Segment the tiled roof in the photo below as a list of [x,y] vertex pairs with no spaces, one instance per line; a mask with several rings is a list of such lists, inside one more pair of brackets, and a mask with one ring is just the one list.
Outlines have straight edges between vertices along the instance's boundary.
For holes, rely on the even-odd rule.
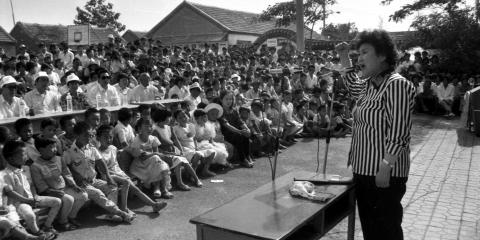
[[4,42],[15,43],[16,41],[9,33],[5,31],[3,27],[0,26],[0,42]]
[[[270,21],[259,21],[259,14],[252,13],[232,10],[220,8],[219,7],[207,6],[196,3],[188,2],[186,1],[185,3],[190,5],[195,8],[199,10],[231,31],[236,32],[256,34],[260,35],[270,30],[277,28],[286,28],[291,30],[296,31],[296,25],[292,24],[287,27],[276,27],[274,20]],[[319,39],[321,38],[320,34],[313,32],[313,39]],[[305,27],[305,36],[309,38],[310,34],[310,30]]]
[[[19,22],[16,24],[22,24],[24,28],[30,36],[44,42],[57,43],[67,41],[67,26],[61,25],[49,25],[45,24],[27,23]],[[112,34],[116,37],[121,37],[117,32],[110,28],[101,28],[91,27],[90,38],[90,44],[104,43],[108,41],[108,35]]]
[[119,37],[121,38],[119,34],[117,32],[110,28],[98,28],[92,27],[91,29],[90,40],[90,44],[93,44],[104,43],[108,42],[108,35],[111,34],[115,37]]
[[32,23],[17,22],[17,24],[21,24],[29,35],[32,37],[37,39],[41,41],[48,42],[58,43],[64,41],[66,41],[67,37],[67,27],[63,25],[52,25]]
[[137,36],[140,38],[146,35],[147,33],[148,32],[138,31],[130,31],[132,32]]

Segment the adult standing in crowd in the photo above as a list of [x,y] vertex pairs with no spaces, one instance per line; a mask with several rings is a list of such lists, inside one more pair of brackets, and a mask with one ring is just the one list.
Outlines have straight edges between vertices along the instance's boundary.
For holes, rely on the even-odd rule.
[[412,125],[411,117],[414,107],[415,88],[413,84],[400,75],[394,72],[398,58],[396,48],[392,40],[386,31],[380,30],[362,32],[359,36],[357,46],[359,52],[358,65],[363,73],[360,79],[350,64],[348,44],[342,43],[335,47],[341,58],[342,66],[347,68],[344,83],[348,90],[357,101],[357,106],[354,113],[353,134],[348,163],[353,166],[354,181],[356,185],[356,196],[363,233],[366,240],[379,239],[399,240],[403,239],[402,222],[403,212],[401,200],[405,193],[410,164],[410,132]]

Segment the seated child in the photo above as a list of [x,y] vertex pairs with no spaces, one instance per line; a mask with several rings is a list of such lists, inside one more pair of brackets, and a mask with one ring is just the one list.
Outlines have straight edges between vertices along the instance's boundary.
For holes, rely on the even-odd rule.
[[119,166],[117,160],[117,148],[112,145],[113,135],[113,127],[109,125],[101,125],[96,132],[97,138],[100,143],[99,151],[103,158],[106,164],[111,176],[115,182],[119,185],[123,185],[128,186],[125,190],[121,192],[120,197],[121,199],[119,207],[122,210],[126,212],[131,212],[127,206],[128,195],[129,191],[140,199],[144,203],[152,207],[154,212],[158,212],[165,207],[166,207],[167,203],[165,202],[156,202],[150,198],[144,193],[132,182],[130,178]]
[[142,181],[145,187],[153,186],[153,195],[157,198],[163,197],[168,199],[173,198],[173,194],[169,192],[170,180],[170,175],[169,166],[160,157],[158,151],[158,147],[160,144],[159,140],[155,137],[151,135],[152,131],[152,127],[151,120],[140,118],[137,123],[137,128],[139,129],[139,133],[131,144],[129,149],[130,153],[134,158],[130,166],[130,173]]
[[163,154],[162,160],[166,161],[170,168],[170,169],[174,169],[178,187],[181,191],[182,190],[188,191],[190,189],[187,185],[183,184],[182,173],[182,168],[185,168],[189,174],[191,176],[196,187],[202,187],[203,185],[196,174],[189,162],[184,156],[183,158],[183,153],[180,149],[182,148],[177,138],[173,134],[171,128],[168,124],[170,122],[171,114],[168,110],[158,109],[152,113],[152,119],[155,123],[153,126],[153,136],[157,137],[160,141],[159,152]]
[[[17,220],[13,220],[7,215],[12,215],[12,213],[2,207],[0,210],[0,239],[7,239],[11,238],[15,239],[36,240],[54,239],[55,235],[49,233],[49,237],[47,238],[46,234],[44,234],[37,236],[31,234],[27,232]],[[18,217],[14,211],[13,215],[14,213]]]
[[227,160],[231,160],[235,150],[233,145],[225,140],[224,136],[221,130],[221,126],[218,120],[223,114],[223,110],[221,106],[215,103],[210,103],[205,109],[207,116],[208,121],[205,124],[205,128],[206,134],[211,137],[213,142],[218,143],[225,145],[226,151],[227,149],[228,156]]
[[247,126],[250,130],[251,134],[250,139],[250,150],[252,155],[256,157],[261,157],[265,155],[265,154],[262,150],[263,146],[265,143],[263,140],[264,137],[262,132],[261,131],[259,126],[252,120],[250,116],[251,114],[251,107],[247,105],[246,105],[239,107],[239,112],[240,118]]
[[209,170],[210,165],[215,157],[215,151],[211,149],[202,150],[198,150],[197,143],[194,138],[195,136],[195,126],[191,123],[187,122],[189,121],[188,114],[182,110],[178,110],[174,113],[174,117],[177,122],[173,129],[174,134],[177,136],[182,148],[182,152],[185,157],[191,162],[195,169],[201,163],[203,163],[203,167],[200,173],[205,177],[211,177],[217,175]]
[[117,116],[118,120],[117,124],[116,124],[113,132],[114,136],[113,144],[119,149],[123,149],[127,147],[134,141],[135,137],[135,133],[130,123],[131,123],[132,119],[132,112],[130,109],[126,108],[122,108],[118,111]]
[[[61,201],[59,198],[46,196],[38,196],[30,184],[30,169],[24,165],[27,159],[25,144],[24,142],[14,140],[6,142],[3,150],[3,154],[7,163],[6,168],[0,172],[0,178],[4,182],[3,192],[8,198],[8,204],[15,206],[17,212],[21,219],[25,220],[26,227],[28,231],[35,235],[42,235],[46,231],[51,240],[52,235],[56,236],[57,233],[52,224],[60,209],[61,205]],[[41,230],[38,226],[36,216],[33,209],[37,207],[42,207],[49,208],[48,216]]]
[[63,150],[61,141],[60,141],[56,135],[57,133],[58,125],[56,121],[52,118],[46,118],[41,121],[40,125],[40,129],[41,131],[39,135],[40,138],[44,138],[51,139],[55,140],[56,149],[57,149],[56,153],[60,156],[62,155],[64,150]]
[[65,132],[57,137],[60,141],[61,145],[61,149],[64,151],[70,148],[75,140],[76,137],[73,131],[73,129],[76,124],[76,119],[71,115],[67,115],[62,117],[59,121],[61,129]]
[[111,114],[107,109],[103,108],[99,110],[100,116],[100,125],[111,125]]
[[336,124],[335,128],[334,129],[333,136],[338,137],[343,137],[347,134],[352,132],[352,128],[343,117],[343,113],[345,108],[344,104],[338,102],[334,102],[333,107],[332,119]]
[[100,112],[98,109],[94,108],[90,108],[85,111],[84,116],[85,121],[91,128],[95,130],[100,126],[101,118]]
[[[120,210],[117,205],[108,198],[109,194],[114,194],[117,190],[115,182],[111,177],[106,165],[97,149],[93,145],[89,144],[95,136],[95,132],[90,125],[85,122],[79,122],[74,128],[74,132],[77,137],[71,148],[66,150],[63,156],[63,160],[68,166],[77,185],[86,191],[88,198],[111,214],[121,217],[122,221],[129,223],[135,219],[133,215],[127,212]],[[96,178],[97,174],[96,169],[106,177],[106,181]]]
[[[10,129],[4,126],[0,126],[0,153],[3,151],[3,147],[6,142],[7,141],[11,139]],[[0,170],[3,170],[5,168],[6,164],[2,154],[0,154],[0,166]]]
[[17,120],[14,124],[15,131],[16,133],[19,137],[21,141],[25,143],[27,155],[27,161],[30,160],[37,159],[40,155],[36,149],[34,145],[33,132],[33,127],[32,123],[29,119],[25,118],[22,118]]
[[203,150],[204,149],[213,149],[216,153],[212,163],[219,164],[227,167],[232,169],[232,165],[227,161],[228,153],[225,144],[218,142],[213,141],[214,136],[211,132],[206,129],[206,124],[208,120],[207,115],[205,111],[201,109],[196,109],[193,114],[196,122],[195,127],[195,139],[198,143],[198,148]]
[[33,182],[39,194],[43,196],[49,196],[59,198],[62,200],[62,207],[60,211],[60,215],[58,221],[58,227],[63,231],[69,231],[81,226],[76,220],[78,212],[88,199],[88,195],[79,187],[76,184],[68,168],[59,156],[56,155],[56,144],[55,140],[46,138],[35,138],[35,146],[40,153],[40,157],[36,159],[34,163],[31,167],[31,173]]
[[[263,136],[262,144],[264,144],[261,150],[267,153],[271,153],[275,150],[274,148],[274,144],[276,132],[272,127],[272,121],[267,118],[265,112],[263,111],[264,107],[263,103],[259,100],[254,100],[251,105],[251,112],[250,117],[255,124],[259,127],[261,132]],[[285,149],[287,148],[279,143],[279,149]]]

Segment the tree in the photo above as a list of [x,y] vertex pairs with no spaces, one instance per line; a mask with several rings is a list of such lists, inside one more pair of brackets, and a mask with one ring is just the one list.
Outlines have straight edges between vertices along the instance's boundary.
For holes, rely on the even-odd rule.
[[358,32],[358,30],[354,23],[350,23],[335,24],[329,23],[322,31],[322,35],[329,37],[330,40],[348,41],[354,39]]
[[113,3],[105,3],[105,0],[90,0],[85,4],[84,9],[77,7],[77,14],[74,20],[74,24],[88,24],[99,27],[108,27],[112,28],[118,32],[125,30],[126,26],[118,21],[120,14],[113,11]]
[[[319,20],[323,20],[323,28],[326,24],[326,19],[331,15],[335,13],[340,13],[330,10],[328,10],[327,7],[336,4],[337,0],[307,0],[304,4],[304,24],[310,28],[310,39],[312,38],[315,25]],[[261,21],[269,21],[275,18],[276,22],[276,26],[288,26],[296,21],[296,10],[295,1],[282,2],[271,5],[265,10],[261,13],[260,18]]]
[[[415,46],[421,46],[428,49],[438,49],[442,52],[441,62],[440,62],[442,69],[454,72],[462,72],[477,71],[480,67],[479,57],[480,43],[480,27],[476,20],[476,9],[473,7],[466,6],[462,0],[416,0],[414,3],[405,5],[390,16],[390,20],[398,22],[417,11],[425,9],[432,9],[436,10],[427,15],[420,15],[415,18],[411,25],[417,32],[407,39],[407,43],[410,47]],[[388,4],[394,0],[383,0],[382,4]]]

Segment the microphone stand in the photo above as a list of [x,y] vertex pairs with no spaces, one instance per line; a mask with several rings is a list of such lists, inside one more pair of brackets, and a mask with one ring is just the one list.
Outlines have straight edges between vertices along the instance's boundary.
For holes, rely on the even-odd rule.
[[[322,169],[322,174],[316,176],[310,179],[294,178],[294,181],[309,181],[315,184],[349,184],[353,181],[351,177],[343,177],[339,175],[326,175],[326,168],[328,160],[328,156],[329,148],[331,137],[331,130],[333,110],[333,105],[335,98],[335,88],[338,81],[334,79],[332,90],[332,98],[330,103],[329,116],[329,121],[327,125],[326,147]],[[318,174],[319,167],[318,162],[316,171]]]
[[279,120],[277,126],[277,132],[275,138],[275,151],[273,164],[272,175],[272,181],[274,181],[276,177],[277,164],[278,160],[280,136],[280,127],[282,119],[282,109],[283,99],[281,95],[279,95],[280,106],[279,113]]

